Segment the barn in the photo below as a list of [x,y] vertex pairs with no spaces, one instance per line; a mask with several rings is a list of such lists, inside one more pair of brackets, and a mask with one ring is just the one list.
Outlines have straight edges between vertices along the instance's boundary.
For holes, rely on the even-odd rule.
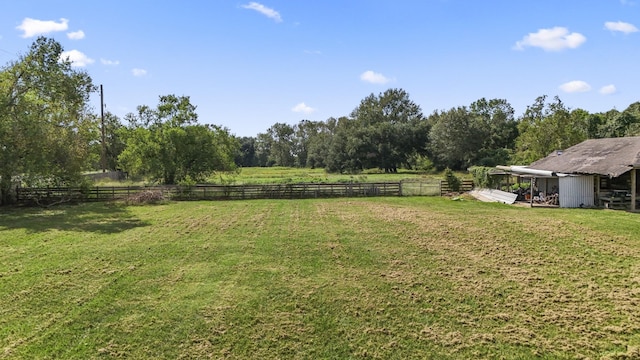
[[504,170],[508,170],[511,174],[529,176],[534,184],[534,195],[544,198],[550,195],[557,196],[559,207],[600,207],[625,209],[634,211],[640,207],[637,195],[640,190],[637,170],[640,169],[640,136],[616,138],[590,139],[564,150],[555,151],[550,155],[527,166],[498,167]]

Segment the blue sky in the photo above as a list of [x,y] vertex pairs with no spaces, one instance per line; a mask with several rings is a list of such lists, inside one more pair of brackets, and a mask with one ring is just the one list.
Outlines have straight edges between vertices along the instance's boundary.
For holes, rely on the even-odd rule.
[[[106,109],[121,117],[142,105],[156,106],[160,94],[186,95],[197,108],[200,122],[224,126],[237,136],[255,136],[277,122],[295,124],[304,119],[324,121],[330,117],[348,116],[364,97],[395,87],[406,90],[427,116],[435,110],[467,105],[482,97],[507,99],[519,115],[540,95],[559,96],[568,107],[595,112],[624,108],[640,99],[640,0],[335,0],[185,1],[115,0],[102,2],[74,0],[0,0],[0,64],[5,64],[26,52],[38,34],[52,37],[61,42],[75,66],[88,72],[96,84],[104,85]],[[94,96],[95,107],[99,110],[99,95]]]

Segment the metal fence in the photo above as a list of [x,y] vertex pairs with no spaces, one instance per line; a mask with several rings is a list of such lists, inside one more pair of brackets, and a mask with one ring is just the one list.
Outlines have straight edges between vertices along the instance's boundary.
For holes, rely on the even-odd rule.
[[402,192],[402,196],[440,196],[441,192],[442,182],[439,180],[401,180]]

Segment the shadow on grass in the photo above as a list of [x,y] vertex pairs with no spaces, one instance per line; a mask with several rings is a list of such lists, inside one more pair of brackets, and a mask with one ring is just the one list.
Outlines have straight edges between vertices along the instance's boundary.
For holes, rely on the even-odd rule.
[[93,232],[105,234],[117,233],[150,224],[137,218],[123,205],[108,203],[85,203],[87,204],[69,205],[47,208],[26,207],[20,208],[0,208],[0,236],[5,230],[24,229],[30,232],[42,232],[52,230],[87,232]]

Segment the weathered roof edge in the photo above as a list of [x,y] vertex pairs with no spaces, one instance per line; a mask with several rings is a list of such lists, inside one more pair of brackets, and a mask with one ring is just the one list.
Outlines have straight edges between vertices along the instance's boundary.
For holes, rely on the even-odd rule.
[[619,177],[635,168],[640,170],[640,136],[615,138],[593,139],[586,140],[562,151],[554,151],[549,155],[530,164],[528,168],[533,169],[560,173],[580,175],[600,175],[610,177]]

